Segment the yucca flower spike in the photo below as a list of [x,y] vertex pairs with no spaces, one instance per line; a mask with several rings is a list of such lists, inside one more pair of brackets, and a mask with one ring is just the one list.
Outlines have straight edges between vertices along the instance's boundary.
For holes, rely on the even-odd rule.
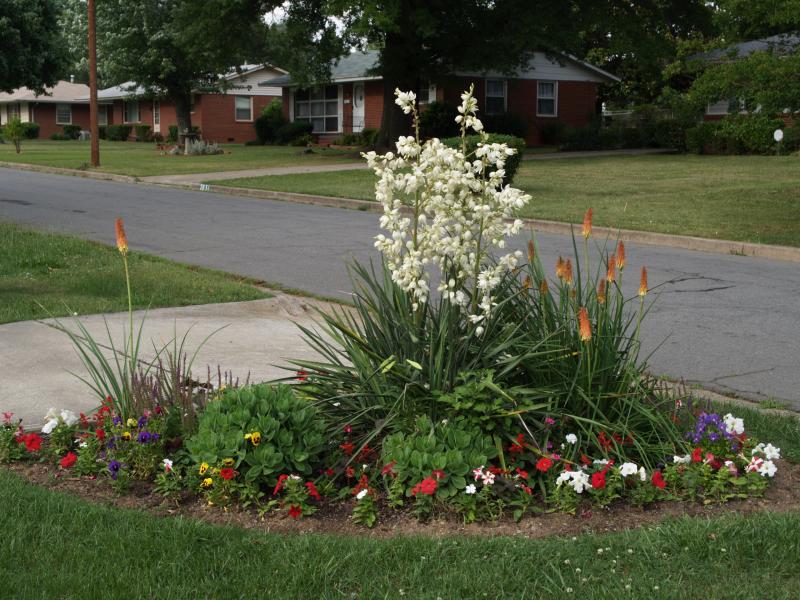
[[128,251],[128,244],[127,239],[124,228],[123,222],[121,218],[116,218],[115,225],[116,237],[116,241],[117,247],[119,251],[122,255],[126,255]]
[[589,208],[586,212],[584,217],[582,229],[582,234],[584,238],[590,237],[592,228],[592,223],[593,209]]
[[648,290],[647,270],[646,267],[642,267],[641,274],[639,290],[638,292],[639,296],[643,297],[647,294]]
[[579,326],[579,332],[580,338],[582,342],[586,342],[590,341],[592,336],[591,325],[589,318],[587,309],[585,307],[581,307],[578,314]]
[[621,270],[623,270],[626,264],[625,247],[623,242],[619,240],[617,249],[616,260],[617,267]]

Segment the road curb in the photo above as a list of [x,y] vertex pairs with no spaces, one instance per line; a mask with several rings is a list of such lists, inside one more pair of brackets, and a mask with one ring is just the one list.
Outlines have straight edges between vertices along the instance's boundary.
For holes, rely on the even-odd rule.
[[[296,193],[253,189],[219,185],[213,185],[206,189],[200,188],[205,184],[187,183],[165,183],[145,182],[136,177],[63,168],[0,161],[0,167],[54,174],[69,175],[93,179],[216,193],[258,199],[274,200],[371,212],[382,212],[381,205],[373,201]],[[686,236],[595,226],[592,231],[597,235],[639,244],[677,248],[711,253],[752,257],[791,262],[800,262],[800,248]],[[541,233],[570,234],[576,225],[568,223],[535,219],[523,219],[525,225]]]
[[30,164],[0,161],[0,167],[26,171],[33,171],[51,174],[68,175],[90,179],[128,183],[135,183],[139,180],[135,177],[108,173],[103,173],[81,170],[83,169],[73,169]]

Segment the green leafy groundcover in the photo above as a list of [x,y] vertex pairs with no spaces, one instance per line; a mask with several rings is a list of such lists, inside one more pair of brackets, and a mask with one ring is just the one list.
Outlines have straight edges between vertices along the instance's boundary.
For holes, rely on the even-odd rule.
[[681,518],[651,528],[614,534],[534,540],[519,538],[400,538],[383,540],[322,535],[278,535],[210,525],[189,519],[163,519],[136,512],[90,504],[76,498],[29,485],[11,473],[0,471],[0,532],[0,579],[3,597],[24,599],[93,597],[178,599],[183,598],[445,598],[676,598],[793,598],[800,583],[800,513],[729,516],[713,520]]

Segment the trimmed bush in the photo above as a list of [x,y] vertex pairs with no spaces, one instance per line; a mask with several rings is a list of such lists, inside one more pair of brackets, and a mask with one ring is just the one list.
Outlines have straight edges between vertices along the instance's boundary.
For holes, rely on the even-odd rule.
[[325,449],[324,424],[313,405],[297,398],[290,386],[262,384],[225,390],[217,400],[209,403],[199,420],[197,433],[185,443],[193,461],[199,465],[203,463],[214,465],[226,459],[234,459],[233,468],[241,472],[247,482],[275,485],[280,474],[312,475]]
[[[74,124],[68,125],[63,125],[63,133],[64,139],[68,139],[75,140],[79,138],[82,129],[80,125]],[[51,139],[54,139],[51,135]]]
[[278,132],[287,122],[283,115],[282,103],[281,100],[275,99],[262,109],[261,113],[255,121],[254,126],[259,143],[264,144],[274,143]]
[[[511,156],[506,160],[505,169],[506,173],[503,182],[504,186],[511,183],[519,167],[525,147],[525,143],[524,139],[514,136],[498,134],[489,134],[488,143],[504,143],[516,150],[515,154]],[[474,154],[478,146],[478,143],[482,141],[480,135],[471,135],[466,137],[467,149],[467,155]],[[461,148],[461,137],[452,137],[441,140],[444,144],[452,148]]]
[[275,143],[286,145],[300,140],[305,143],[305,136],[311,136],[313,129],[313,125],[308,121],[296,121],[286,123],[279,128],[275,136]]
[[440,102],[431,102],[420,115],[420,134],[422,139],[440,138],[441,139],[459,135],[459,127],[455,120],[457,113],[456,108],[446,103]]
[[55,141],[66,141],[76,139],[69,136],[63,133],[60,133],[56,132],[52,134],[51,134],[49,138],[50,140]]
[[784,138],[781,144],[781,151],[786,152],[792,152],[800,150],[800,122],[796,122],[792,125],[784,128]]
[[106,126],[106,135],[108,140],[113,141],[127,141],[133,129],[131,125],[114,124]]
[[107,139],[107,125],[102,125],[98,126],[98,135],[99,139]]
[[528,129],[527,123],[523,117],[514,113],[506,113],[497,114],[484,114],[481,118],[485,130],[490,133],[505,134],[525,139],[527,135]]
[[784,125],[781,120],[758,114],[752,115],[735,115],[729,116],[717,122],[717,126],[714,132],[714,146],[717,151],[729,154],[770,154],[775,152],[776,146],[773,136],[774,131]]
[[557,121],[552,121],[544,124],[539,128],[539,138],[541,143],[545,145],[558,145],[563,142],[566,132],[566,126],[563,122]]
[[150,129],[150,125],[144,124],[138,124],[134,126],[137,141],[149,141],[151,138]]
[[23,138],[28,139],[38,139],[40,131],[40,124],[33,122],[22,123]]

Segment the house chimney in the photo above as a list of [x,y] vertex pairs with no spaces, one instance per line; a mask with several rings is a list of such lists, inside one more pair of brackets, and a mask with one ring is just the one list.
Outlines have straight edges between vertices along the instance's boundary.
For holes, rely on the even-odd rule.
[[70,75],[70,83],[74,83],[75,77],[74,75]]

